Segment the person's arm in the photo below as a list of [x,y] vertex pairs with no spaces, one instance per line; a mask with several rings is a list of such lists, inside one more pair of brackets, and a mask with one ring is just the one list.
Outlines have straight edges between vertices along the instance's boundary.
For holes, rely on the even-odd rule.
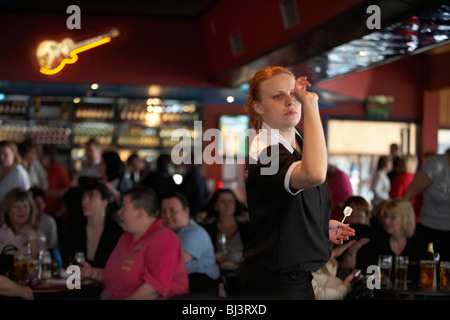
[[145,282],[137,289],[137,290],[125,299],[126,300],[155,300],[160,295],[149,283]]
[[18,297],[25,300],[33,300],[34,296],[33,292],[29,286],[22,286],[18,284],[6,277],[2,275],[0,275],[0,295],[4,296],[13,297]]
[[331,254],[331,258],[335,258],[339,257],[350,247],[357,241],[355,240],[351,240],[340,246],[333,247]]
[[295,98],[302,104],[304,123],[304,135],[302,161],[295,168],[291,176],[290,184],[293,189],[305,189],[314,187],[320,185],[325,181],[328,163],[327,156],[327,151],[322,124],[319,112],[318,97],[316,93],[306,91],[306,87],[310,86],[310,82],[306,81],[306,77],[300,77],[296,80],[295,89]]
[[413,180],[409,186],[407,190],[403,196],[403,198],[408,200],[411,201],[427,188],[431,183],[431,179],[428,176],[423,170],[419,170],[416,174]]
[[182,255],[185,262],[186,263],[193,259],[192,255],[191,255],[188,253],[184,251],[182,251]]
[[367,244],[371,240],[368,238],[362,238],[358,240],[352,243],[352,244],[345,252],[340,262],[340,268],[349,269],[354,269],[356,266],[356,259],[357,253],[361,247]]
[[95,280],[95,281],[103,283],[103,269],[99,268],[92,267],[88,262],[84,261],[83,261],[79,264],[81,264],[81,276]]
[[120,191],[113,186],[111,182],[104,180],[103,182],[108,188],[113,197],[114,202],[118,205],[120,206],[122,201]]
[[58,197],[62,197],[69,189],[70,188],[65,188],[61,189],[49,189],[46,191],[46,195]]

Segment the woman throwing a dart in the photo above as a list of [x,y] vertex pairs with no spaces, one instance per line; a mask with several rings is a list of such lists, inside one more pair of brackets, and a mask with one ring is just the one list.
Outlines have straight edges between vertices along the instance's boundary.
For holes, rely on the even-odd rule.
[[[311,85],[304,76],[297,79],[290,71],[281,67],[267,67],[257,71],[250,84],[248,99],[244,107],[258,133],[251,143],[245,172],[247,200],[250,217],[249,241],[244,250],[244,260],[237,273],[241,283],[241,299],[315,299],[314,292],[311,284],[312,273],[324,265],[330,257],[331,243],[340,244],[355,232],[347,225],[330,219],[331,205],[328,187],[325,181],[327,168],[327,150],[319,112],[318,95],[305,89]],[[304,134],[296,129],[303,112]]]

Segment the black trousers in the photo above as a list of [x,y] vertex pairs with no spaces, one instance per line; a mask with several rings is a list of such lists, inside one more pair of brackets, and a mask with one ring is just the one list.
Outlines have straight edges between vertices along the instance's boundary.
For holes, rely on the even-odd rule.
[[309,271],[298,271],[286,273],[277,273],[258,266],[252,265],[244,262],[238,271],[238,277],[240,281],[240,298],[247,300],[315,300],[315,296],[312,285],[312,273]]

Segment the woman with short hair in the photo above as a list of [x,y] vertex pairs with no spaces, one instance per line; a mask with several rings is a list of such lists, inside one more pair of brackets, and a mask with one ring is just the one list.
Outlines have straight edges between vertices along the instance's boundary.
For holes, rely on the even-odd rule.
[[0,142],[0,202],[9,191],[17,187],[27,191],[30,187],[30,183],[29,176],[26,170],[22,165],[21,157],[18,151],[17,145],[13,142],[5,140]]

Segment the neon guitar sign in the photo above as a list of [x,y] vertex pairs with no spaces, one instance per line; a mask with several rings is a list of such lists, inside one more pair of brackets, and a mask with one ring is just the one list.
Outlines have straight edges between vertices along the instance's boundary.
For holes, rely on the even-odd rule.
[[68,64],[73,64],[78,61],[78,54],[91,49],[102,45],[111,42],[111,40],[119,36],[121,32],[114,27],[111,31],[102,35],[76,43],[74,43],[72,39],[68,38],[63,39],[60,43],[52,40],[45,40],[38,45],[36,52],[36,56],[40,69],[38,71],[46,75],[52,75],[59,72]]

